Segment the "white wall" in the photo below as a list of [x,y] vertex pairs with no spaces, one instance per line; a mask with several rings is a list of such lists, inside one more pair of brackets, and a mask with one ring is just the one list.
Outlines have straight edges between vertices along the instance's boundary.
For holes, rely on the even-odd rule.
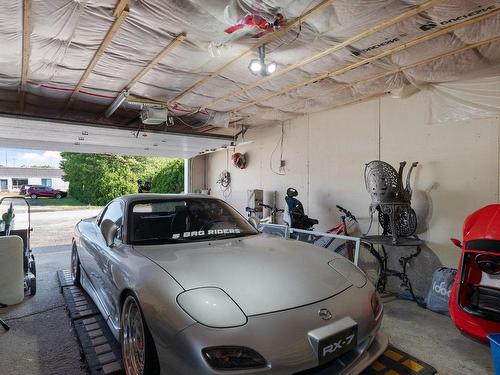
[[[197,158],[193,166],[193,190],[210,187],[213,195],[222,197],[216,182],[219,173],[227,167],[232,175],[232,193],[226,200],[243,212],[246,205],[246,190],[258,187],[267,191],[279,191],[278,206],[284,205],[283,195],[287,187],[292,186],[299,190],[299,197],[310,216],[320,219],[319,229],[326,229],[339,221],[334,204],[345,206],[362,219],[362,226],[367,229],[369,196],[365,189],[363,175],[365,163],[375,159],[387,161],[397,168],[400,160],[420,162],[413,179],[414,195],[413,206],[424,219],[420,235],[445,265],[456,266],[459,254],[449,243],[449,237],[461,237],[461,226],[466,216],[486,204],[499,202],[500,179],[499,162],[499,132],[500,122],[497,118],[442,124],[426,124],[428,105],[424,92],[405,99],[395,99],[386,97],[301,117],[285,124],[284,157],[286,161],[286,175],[280,176],[271,172],[269,165],[270,156],[281,134],[281,126],[248,130],[244,140],[254,140],[252,144],[239,147],[237,151],[246,153],[249,162],[246,170],[235,169],[228,160],[232,151],[222,151]],[[274,169],[278,168],[279,148],[273,159]]]

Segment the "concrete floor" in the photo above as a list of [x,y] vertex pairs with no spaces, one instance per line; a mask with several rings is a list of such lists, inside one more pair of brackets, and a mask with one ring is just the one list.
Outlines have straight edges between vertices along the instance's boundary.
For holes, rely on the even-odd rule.
[[[93,215],[97,211],[83,210],[55,214],[47,213],[34,214],[33,221],[33,246],[37,246],[34,251],[37,263],[38,279],[38,290],[36,296],[29,298],[19,305],[0,310],[0,317],[6,320],[11,327],[10,331],[6,333],[0,330],[0,375],[22,375],[82,375],[87,373],[80,360],[79,348],[66,312],[56,277],[57,270],[69,267],[70,257],[70,243],[73,225],[81,218]],[[415,303],[399,300],[385,301],[386,312],[383,323],[383,328],[393,345],[430,364],[436,368],[439,374],[493,374],[489,347],[475,342],[460,335],[449,318],[420,308]],[[65,226],[59,225],[63,214]]]

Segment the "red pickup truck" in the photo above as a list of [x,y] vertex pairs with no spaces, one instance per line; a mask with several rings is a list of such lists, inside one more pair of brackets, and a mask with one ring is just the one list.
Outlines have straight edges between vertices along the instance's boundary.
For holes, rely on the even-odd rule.
[[60,199],[67,196],[67,192],[59,191],[61,190],[51,188],[51,187],[39,185],[33,185],[28,188],[27,194],[33,199],[35,199],[39,197],[51,197],[55,198]]

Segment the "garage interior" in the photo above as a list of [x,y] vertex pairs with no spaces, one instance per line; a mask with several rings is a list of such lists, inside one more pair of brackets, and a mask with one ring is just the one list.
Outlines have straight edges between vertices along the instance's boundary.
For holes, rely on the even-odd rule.
[[[246,216],[250,190],[263,190],[263,203],[284,209],[286,188],[296,188],[307,215],[320,221],[314,230],[325,231],[341,221],[336,205],[346,207],[357,216],[361,233],[381,234],[377,220],[371,224],[369,209],[371,200],[364,181],[365,164],[380,159],[397,168],[399,161],[418,162],[411,181],[413,192],[411,203],[417,218],[416,234],[424,243],[421,254],[409,262],[408,275],[418,298],[425,298],[435,270],[441,267],[458,268],[461,253],[449,240],[462,237],[464,218],[487,204],[500,204],[500,1],[490,0],[231,0],[44,0],[3,0],[0,9],[0,146],[78,152],[186,158],[186,193],[206,193],[225,200]],[[0,333],[0,374],[86,374],[54,272],[69,267],[71,237],[55,246],[43,242],[35,253],[39,260],[39,293],[21,304],[0,310],[0,316],[13,327],[9,333]],[[383,327],[392,345],[433,366],[439,374],[494,374],[489,347],[461,335],[449,317],[423,309],[414,302],[396,298],[401,293],[400,280],[392,279],[387,286]],[[394,268],[407,249],[391,245],[389,260]],[[242,169],[232,164],[233,153],[243,154],[247,165]],[[229,188],[220,184],[224,171],[231,176]],[[261,68],[252,70],[252,63],[259,63]]]

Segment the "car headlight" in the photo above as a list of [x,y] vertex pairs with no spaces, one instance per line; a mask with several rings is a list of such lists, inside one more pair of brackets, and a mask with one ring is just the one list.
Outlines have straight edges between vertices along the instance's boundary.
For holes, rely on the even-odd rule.
[[182,309],[197,322],[206,326],[216,328],[227,328],[241,326],[247,323],[247,317],[235,302],[221,289],[213,287],[207,287],[188,290],[179,294],[177,298],[177,302]]
[[354,285],[359,288],[363,287],[367,282],[367,278],[364,272],[347,259],[341,256],[329,262],[329,265],[338,272],[345,278]]
[[379,319],[382,311],[383,306],[379,295],[376,291],[372,294],[371,301],[371,305],[374,317],[377,321]]
[[233,346],[226,346],[222,347],[216,347],[206,348],[202,350],[203,355],[212,368],[219,370],[240,370],[258,368],[267,366],[266,360],[258,353],[250,348]]

